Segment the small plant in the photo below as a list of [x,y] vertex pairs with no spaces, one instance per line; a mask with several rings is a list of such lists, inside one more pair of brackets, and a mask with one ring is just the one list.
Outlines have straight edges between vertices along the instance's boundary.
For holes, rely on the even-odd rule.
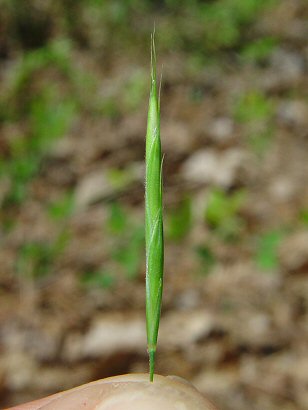
[[182,199],[177,206],[172,209],[167,218],[166,235],[168,239],[175,241],[179,241],[184,238],[188,234],[192,224],[192,219],[191,198],[187,197]]
[[[167,39],[171,37],[172,46],[192,44],[197,44],[199,49],[204,53],[213,55],[217,51],[232,49],[244,43],[246,39],[246,32],[256,20],[259,15],[273,5],[276,1],[268,0],[221,0],[201,2],[194,2],[187,0],[182,2],[181,1],[183,14],[179,13],[179,8],[176,1],[169,2],[171,11],[177,10],[178,18],[182,18],[181,22],[183,27],[180,35],[173,33],[170,36],[170,32],[175,27],[168,27]],[[192,29],[186,15],[194,17],[194,28]]]
[[111,258],[118,266],[119,270],[123,272],[126,278],[131,279],[129,280],[135,279],[140,271],[140,267],[142,258],[142,251],[144,247],[144,226],[138,223],[129,215],[127,210],[117,202],[112,202],[109,208],[109,217],[107,221],[107,228],[111,235],[112,239],[113,250],[111,252]]
[[143,71],[139,70],[136,70],[133,75],[129,78],[124,90],[123,100],[124,106],[129,111],[133,111],[137,109],[141,104],[145,95],[146,89],[146,77]]
[[100,288],[109,289],[113,287],[115,283],[115,278],[109,271],[103,270],[99,270],[97,271],[88,271],[83,274],[81,278],[81,282],[88,287]]
[[123,240],[119,240],[116,250],[111,255],[113,260],[119,264],[122,268],[126,277],[129,279],[135,279],[138,274],[142,255],[142,251],[144,243],[144,231],[143,227],[137,225],[129,228],[129,234],[124,236]]
[[277,269],[279,265],[278,256],[278,248],[281,242],[284,237],[284,232],[277,230],[272,230],[274,231],[269,231],[260,236],[258,242],[257,246],[257,250],[255,258],[257,266],[263,270],[273,270]]
[[74,198],[73,194],[70,192],[65,194],[60,198],[56,201],[50,203],[47,210],[50,217],[52,219],[56,221],[64,221],[71,216],[74,210]]
[[209,246],[201,245],[200,245],[196,247],[195,251],[198,258],[199,259],[202,271],[201,273],[206,274],[204,275],[208,274],[216,262],[216,258],[212,250]]
[[270,100],[266,98],[266,96],[258,91],[253,90],[241,96],[237,103],[235,107],[235,119],[242,123],[247,123],[254,122],[267,121],[272,118],[273,112],[273,106]]
[[0,167],[0,177],[2,173],[8,176],[12,185],[4,201],[4,205],[19,205],[23,200],[27,193],[27,186],[38,173],[44,156],[54,141],[62,137],[69,129],[75,116],[76,110],[74,102],[69,98],[59,98],[59,90],[54,86],[45,85],[45,86],[32,102],[29,106],[28,120],[29,126],[29,132],[12,141],[9,147],[9,154],[8,158],[2,160]]
[[39,278],[47,274],[51,265],[53,257],[53,253],[50,245],[45,243],[32,242],[28,242],[23,245],[20,250],[17,258],[16,267],[17,273],[23,276],[30,278]]
[[150,369],[150,381],[153,381],[154,373],[155,357],[160,319],[163,283],[164,250],[163,227],[162,202],[162,162],[160,132],[160,108],[159,97],[157,88],[156,65],[156,56],[154,38],[154,32],[151,37],[151,81],[147,128],[146,139],[146,165],[145,188],[145,229],[146,251],[146,309],[147,339]]
[[307,226],[308,224],[308,208],[304,208],[300,210],[299,215],[299,220],[301,224],[302,222],[302,224]]
[[241,53],[241,57],[244,62],[253,63],[253,64],[260,63],[264,62],[270,55],[274,50],[277,44],[277,40],[272,37],[263,37],[252,42],[246,45],[243,49]]
[[53,264],[57,257],[58,257],[63,253],[69,238],[66,232],[62,231],[58,236],[53,243],[32,241],[24,243],[22,247],[20,248],[16,264],[16,270],[17,274],[33,279],[40,279],[46,276],[50,273]]
[[236,238],[243,228],[244,222],[239,213],[243,207],[246,198],[245,191],[239,190],[233,193],[229,194],[219,189],[215,189],[210,192],[205,212],[205,219],[210,228],[212,228],[222,239],[231,240]]
[[244,131],[248,138],[248,143],[256,154],[261,155],[265,153],[272,139],[274,128],[273,122],[274,110],[273,102],[262,93],[255,90],[251,90],[240,97],[235,106],[234,116],[236,121],[242,124]]
[[118,202],[112,202],[109,209],[109,217],[107,222],[109,231],[113,234],[115,235],[124,233],[127,228],[128,224],[128,220],[127,215],[123,208],[122,208]]

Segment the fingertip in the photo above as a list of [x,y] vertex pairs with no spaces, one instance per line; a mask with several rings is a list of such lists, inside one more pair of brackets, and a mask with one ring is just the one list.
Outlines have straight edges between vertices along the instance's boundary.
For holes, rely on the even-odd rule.
[[215,409],[194,387],[191,383],[177,376],[163,376],[155,374],[153,383],[149,381],[149,374],[126,374],[96,381],[37,401],[22,405],[17,406],[6,410],[114,410],[152,410],[156,409],[165,410],[178,409],[201,410],[213,410]]

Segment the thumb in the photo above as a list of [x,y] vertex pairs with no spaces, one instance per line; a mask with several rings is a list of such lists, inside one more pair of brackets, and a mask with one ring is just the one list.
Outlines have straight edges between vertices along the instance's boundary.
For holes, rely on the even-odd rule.
[[218,410],[199,393],[191,384],[177,377],[166,377],[155,375],[154,382],[150,383],[148,374],[132,374],[113,377],[97,381],[36,401],[11,408],[10,410],[157,410]]

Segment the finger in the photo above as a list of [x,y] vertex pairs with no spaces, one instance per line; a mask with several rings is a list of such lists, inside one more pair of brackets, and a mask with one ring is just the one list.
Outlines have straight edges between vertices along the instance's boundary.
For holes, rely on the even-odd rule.
[[30,403],[12,408],[11,410],[102,410],[189,410],[215,410],[215,407],[198,392],[191,384],[176,377],[166,377],[155,375],[154,383],[150,383],[148,374],[134,374],[113,377],[94,382]]

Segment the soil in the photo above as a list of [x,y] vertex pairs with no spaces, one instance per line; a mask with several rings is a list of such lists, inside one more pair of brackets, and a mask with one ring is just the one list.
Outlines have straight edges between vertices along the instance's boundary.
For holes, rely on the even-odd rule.
[[[191,201],[191,226],[182,238],[166,237],[164,297],[156,367],[156,372],[164,375],[171,374],[187,378],[223,410],[308,410],[308,242],[307,216],[308,202],[308,103],[308,57],[305,1],[295,1],[297,9],[289,14],[285,12],[293,1],[284,1],[271,14],[271,22],[266,18],[259,22],[261,32],[279,37],[279,44],[262,63],[242,64],[236,54],[220,60],[220,64],[190,69],[178,53],[166,53],[158,57],[163,64],[163,78],[161,94],[161,130],[164,159],[164,204],[166,216],[187,198]],[[117,248],[130,241],[130,229],[143,224],[143,167],[147,96],[138,110],[125,108],[114,118],[82,110],[64,137],[53,144],[44,155],[39,171],[29,184],[26,197],[21,205],[2,208],[0,215],[2,221],[0,259],[0,407],[31,400],[93,380],[123,373],[146,372],[148,367],[146,347],[144,305],[144,259],[142,252],[132,279],[125,272],[126,266],[111,256]],[[139,70],[148,73],[147,54],[132,61],[130,55],[113,53],[108,64],[102,64],[95,55],[78,50],[73,57],[83,69],[95,73],[102,94],[110,92],[117,101],[129,74]],[[229,198],[237,191],[245,192],[244,204],[236,213],[237,230],[227,240],[215,226],[204,219],[206,204],[213,189],[222,190]],[[17,263],[21,261],[20,251],[25,243],[53,243],[63,231],[69,237],[67,244],[51,259],[47,274],[36,276],[28,258],[18,271]],[[236,110],[241,94],[263,94],[271,103],[270,114],[246,122]],[[278,232],[279,242],[275,262],[267,268],[257,263],[258,243],[266,233]],[[115,202],[123,208],[131,221],[127,233],[114,234],[110,230],[110,209]],[[75,192],[74,210],[58,219],[50,218],[50,204],[63,198],[69,192]],[[1,124],[0,149],[5,157],[8,141],[18,137],[25,125],[22,121],[15,125]],[[96,272],[107,269],[109,275],[102,286],[90,286],[82,279],[90,272]],[[118,184],[110,182],[109,169],[117,169],[125,180]],[[0,195],[8,189],[9,182],[5,177],[0,184]],[[53,79],[52,70],[45,69],[41,75]],[[8,60],[1,70],[4,78],[10,66]],[[285,24],[272,24],[281,17]],[[270,136],[264,141],[263,136],[270,129]],[[14,222],[8,230],[7,221]]]

